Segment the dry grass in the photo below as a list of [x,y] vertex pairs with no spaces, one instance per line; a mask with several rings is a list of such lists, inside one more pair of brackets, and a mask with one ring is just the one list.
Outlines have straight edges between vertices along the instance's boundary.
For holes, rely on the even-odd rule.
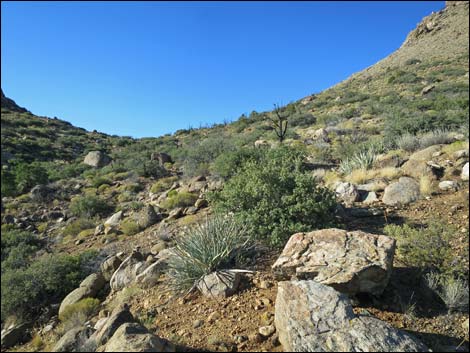
[[327,187],[332,187],[336,182],[341,180],[341,179],[338,173],[334,171],[327,171],[323,177],[324,182]]
[[457,141],[453,143],[445,146],[444,146],[442,150],[445,153],[449,155],[451,155],[456,152],[462,150],[467,150],[468,152],[469,146],[469,142],[467,141]]
[[349,182],[353,183],[354,184],[363,184],[370,180],[374,179],[376,176],[376,171],[372,170],[360,169],[356,169],[351,172],[345,179]]
[[378,177],[384,178],[388,180],[391,180],[399,178],[402,174],[402,170],[399,168],[390,167],[386,167],[376,171],[377,174],[375,175]]
[[427,176],[422,176],[419,183],[420,185],[420,191],[422,196],[430,196],[433,190],[433,185],[431,179]]

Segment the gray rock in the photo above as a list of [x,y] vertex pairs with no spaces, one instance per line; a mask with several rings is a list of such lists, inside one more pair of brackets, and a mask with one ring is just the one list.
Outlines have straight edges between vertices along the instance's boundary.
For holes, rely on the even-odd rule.
[[207,200],[203,199],[198,199],[198,201],[197,199],[194,206],[197,208],[195,209],[200,209],[204,208],[208,206],[208,204]]
[[350,204],[359,200],[360,198],[360,194],[355,185],[354,185],[350,183],[345,183],[341,182],[336,186],[335,191],[336,195],[342,200],[347,203]]
[[279,283],[275,311],[275,325],[284,351],[299,352],[312,352],[335,351],[340,352],[377,351],[381,352],[400,351],[412,352],[423,351],[428,351],[427,347],[409,334],[398,330],[386,323],[372,317],[356,316],[353,311],[351,303],[347,296],[338,292],[332,288],[313,281],[292,281]]
[[462,170],[461,177],[463,181],[469,181],[469,163],[467,162],[464,166]]
[[114,214],[105,221],[104,226],[105,227],[104,234],[109,234],[114,231],[116,231],[119,226],[123,213],[122,211],[118,211],[118,212]]
[[30,197],[32,201],[41,203],[42,202],[47,202],[51,200],[54,196],[55,190],[52,188],[48,186],[44,185],[37,185],[31,189],[30,193]]
[[167,154],[162,152],[155,152],[151,154],[151,160],[156,160],[159,162],[160,166],[164,166],[165,163],[173,163],[173,161],[170,155]]
[[408,204],[417,200],[420,198],[420,186],[414,179],[406,177],[401,177],[398,182],[393,183],[389,185],[385,188],[384,194],[382,199],[383,203],[393,206],[399,205],[403,205]]
[[152,287],[157,284],[160,277],[163,273],[167,265],[160,262],[153,262],[154,260],[152,256],[152,263],[142,272],[136,276],[135,282],[141,286],[141,287],[148,288]]
[[28,323],[23,323],[25,324],[14,325],[8,328],[1,331],[1,348],[6,349],[11,347],[19,343],[24,343],[30,338],[30,334],[29,330],[32,326]]
[[137,323],[125,323],[120,326],[109,340],[104,350],[106,352],[175,352],[175,347],[166,341],[151,333],[144,327]]
[[177,219],[183,216],[183,208],[180,207],[175,209],[170,212],[168,218],[169,220],[173,219]]
[[59,316],[67,306],[74,304],[83,299],[90,297],[95,297],[98,293],[105,285],[106,281],[101,272],[97,272],[99,273],[94,273],[85,278],[81,283],[80,286],[71,292],[65,297],[61,303],[59,310]]
[[452,190],[457,191],[459,187],[458,183],[456,181],[444,180],[446,181],[441,181],[439,184],[439,189],[446,191]]
[[273,324],[268,326],[264,326],[259,328],[259,334],[264,337],[268,337],[272,335],[276,330],[276,329]]
[[119,267],[122,262],[122,261],[118,256],[114,255],[104,261],[100,266],[101,271],[106,281],[110,281],[111,278],[114,273]]
[[55,345],[53,349],[54,352],[70,352],[81,351],[80,347],[81,348],[89,338],[93,331],[89,328],[83,327],[77,327],[72,329],[65,333]]
[[408,161],[403,164],[402,169],[404,174],[413,178],[418,179],[424,176],[428,176],[430,179],[435,180],[439,179],[442,174],[442,168],[433,168],[433,166],[428,164],[432,157],[434,153],[441,151],[441,145],[434,145],[414,153],[410,156]]
[[150,251],[152,254],[156,255],[161,251],[167,248],[167,243],[164,241],[160,241],[153,245]]
[[379,199],[377,195],[374,191],[369,191],[371,192],[368,192],[366,197],[362,202],[366,204],[369,204],[374,203],[379,201]]
[[91,166],[96,168],[100,168],[103,167],[111,162],[111,158],[104,153],[100,151],[90,151],[85,158],[83,163]]
[[468,150],[467,150],[463,149],[465,150],[460,150],[453,153],[453,156],[455,159],[466,158],[470,155],[469,154]]
[[198,284],[197,287],[201,292],[204,296],[211,297],[227,297],[233,295],[237,290],[240,283],[241,278],[241,274],[228,271],[217,271],[203,277]]
[[110,286],[113,291],[118,291],[128,286],[135,281],[136,277],[146,269],[149,265],[141,253],[137,251],[133,251],[119,266],[112,276],[110,280]]
[[162,219],[161,215],[156,213],[152,205],[147,205],[139,212],[138,223],[139,226],[143,229],[144,229],[158,222]]
[[96,226],[94,231],[94,235],[96,236],[99,235],[104,234],[105,228],[105,226],[101,224],[97,226]]
[[114,334],[119,327],[124,324],[128,322],[134,322],[134,318],[130,312],[128,306],[125,302],[124,304],[118,305],[112,312],[110,316],[102,326],[100,329],[94,332],[90,339],[98,346],[105,344]]
[[313,279],[317,282],[334,287],[338,291],[349,294],[368,293],[380,295],[388,283],[392,270],[395,247],[395,240],[386,236],[367,233],[360,231],[349,231],[333,228],[304,233],[298,233],[291,236],[280,256],[272,267],[276,275],[282,279]]

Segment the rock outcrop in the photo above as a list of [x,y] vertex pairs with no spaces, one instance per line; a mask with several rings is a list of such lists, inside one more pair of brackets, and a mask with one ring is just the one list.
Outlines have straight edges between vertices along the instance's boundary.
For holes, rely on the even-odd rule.
[[111,158],[104,153],[100,151],[90,151],[86,156],[83,163],[90,166],[97,168],[100,168],[105,166],[111,162]]
[[428,351],[427,347],[409,334],[398,330],[386,323],[372,317],[355,315],[350,302],[347,296],[338,292],[332,288],[313,281],[290,281],[279,283],[275,309],[275,325],[279,335],[279,339],[285,351],[296,352],[322,352],[326,351],[349,352],[388,352],[392,351],[415,352]]
[[359,231],[349,231],[333,228],[304,233],[298,233],[291,236],[279,258],[272,267],[276,275],[282,279],[312,279],[320,283],[331,286],[343,293],[353,294],[362,293],[381,294],[388,283],[392,270],[395,247],[395,240],[383,235],[376,235]]

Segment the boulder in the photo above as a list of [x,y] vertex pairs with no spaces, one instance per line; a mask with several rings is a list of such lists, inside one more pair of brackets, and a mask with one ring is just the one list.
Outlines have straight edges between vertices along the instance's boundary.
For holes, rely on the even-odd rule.
[[114,273],[119,267],[122,262],[122,261],[118,256],[114,255],[105,260],[100,266],[101,271],[106,281],[110,281],[111,278]]
[[42,202],[47,202],[51,200],[53,198],[55,190],[52,188],[48,186],[44,185],[37,185],[31,189],[30,193],[30,197],[32,201],[41,203]]
[[316,130],[315,130],[313,134],[313,139],[325,142],[330,142],[329,136],[327,130],[323,128],[321,128]]
[[175,352],[175,347],[166,341],[151,333],[144,327],[137,323],[125,323],[120,326],[109,340],[104,350],[106,352]]
[[160,277],[164,272],[164,269],[166,269],[166,265],[161,262],[153,262],[154,258],[152,257],[151,264],[142,272],[136,276],[135,282],[142,287],[146,288],[150,288],[157,284]]
[[464,150],[460,150],[453,153],[453,156],[455,159],[468,158],[469,154],[468,150],[462,149]]
[[457,191],[459,187],[458,183],[456,181],[444,180],[446,181],[441,181],[439,184],[439,189],[440,189],[444,191],[448,191],[450,190]]
[[217,271],[205,276],[201,279],[197,285],[197,287],[201,292],[204,296],[211,297],[227,297],[233,295],[237,290],[240,283],[241,275],[237,273],[229,271]]
[[156,160],[159,162],[160,166],[164,166],[165,163],[173,163],[171,156],[165,153],[159,152],[155,152],[151,154],[151,160]]
[[104,153],[100,151],[90,151],[85,158],[83,163],[91,166],[96,168],[100,168],[105,166],[111,162],[111,158]]
[[106,281],[101,272],[97,272],[99,273],[94,273],[85,278],[81,283],[80,286],[71,292],[65,297],[61,303],[59,310],[59,316],[64,310],[67,306],[74,304],[83,299],[91,297],[95,297],[98,293],[105,285]]
[[123,212],[124,211],[120,211],[114,214],[105,221],[104,226],[105,228],[104,233],[107,234],[117,229],[119,225],[122,218]]
[[76,327],[66,332],[55,345],[52,352],[67,352],[84,351],[88,351],[82,349],[86,342],[89,338],[93,331],[89,328],[83,327]]
[[176,208],[171,211],[170,212],[168,218],[169,220],[176,219],[177,219],[183,216],[183,208],[179,207],[177,208]]
[[432,159],[434,154],[441,151],[442,147],[439,145],[434,145],[421,150],[416,152],[412,154],[409,158],[409,160],[402,165],[402,169],[404,174],[414,178],[418,179],[423,176],[428,176],[432,180],[436,180],[442,177],[443,172],[441,168],[435,168],[431,165],[427,163]]
[[278,278],[285,279],[295,278],[300,279],[313,279],[317,282],[334,287],[338,291],[349,294],[368,293],[380,295],[388,284],[392,271],[395,246],[395,240],[384,235],[378,235],[357,231],[349,232],[341,229],[331,228],[305,233],[298,233],[291,236],[280,256],[272,267]]
[[393,183],[389,185],[385,189],[384,194],[382,199],[383,203],[391,206],[402,205],[408,204],[417,200],[420,198],[420,187],[418,183],[413,179],[408,177],[401,177],[398,182]]
[[366,204],[369,204],[374,203],[379,201],[379,199],[377,195],[374,191],[369,191],[371,192],[367,192],[367,196],[365,198],[362,202]]
[[269,145],[268,141],[264,140],[257,140],[254,142],[254,146],[257,147],[270,147],[270,143]]
[[112,276],[110,280],[110,286],[113,291],[118,291],[128,286],[135,281],[137,275],[143,272],[149,265],[141,253],[137,251],[133,251],[119,266]]
[[462,170],[461,177],[463,181],[469,181],[469,163],[467,162],[464,166]]
[[139,212],[138,221],[138,225],[143,229],[144,229],[158,222],[162,219],[161,215],[156,213],[153,206],[149,205],[147,205]]
[[105,228],[105,226],[101,224],[100,224],[95,227],[94,234],[95,236],[99,235],[104,234]]
[[336,196],[345,202],[345,203],[350,204],[359,200],[360,198],[360,194],[355,185],[345,182],[341,182],[336,185],[335,190]]
[[203,208],[208,207],[208,201],[205,199],[200,199],[196,200],[194,207],[198,210]]
[[30,334],[29,330],[32,326],[28,323],[22,323],[24,324],[14,325],[1,331],[1,345],[2,351],[11,347],[19,343],[24,343],[30,338]]
[[[129,306],[125,303],[124,303],[117,306],[112,312],[110,316],[102,326],[100,329],[94,332],[90,339],[98,346],[105,344],[114,334],[119,327],[124,324],[128,322],[134,322],[134,319],[132,315],[129,310]],[[120,351],[119,349],[116,351]]]
[[279,282],[275,308],[275,325],[284,351],[297,352],[322,352],[326,351],[349,352],[389,352],[393,351],[414,352],[429,351],[427,347],[417,339],[406,332],[397,330],[390,325],[370,316],[359,316],[355,315],[350,301],[346,295],[338,292],[332,288],[313,281],[288,281],[290,282]]

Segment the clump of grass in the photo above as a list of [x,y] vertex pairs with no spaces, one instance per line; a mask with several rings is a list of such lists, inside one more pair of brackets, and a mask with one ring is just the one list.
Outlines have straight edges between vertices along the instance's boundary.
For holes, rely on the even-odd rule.
[[186,192],[182,191],[184,192],[181,192],[169,193],[168,198],[162,202],[161,206],[164,208],[169,210],[178,207],[186,207],[194,205],[198,197],[198,195],[192,193]]
[[356,169],[351,172],[346,178],[346,180],[354,184],[363,184],[370,180],[374,179],[376,175],[376,172],[372,170],[360,169]]
[[82,325],[92,316],[96,313],[100,304],[99,300],[95,298],[85,298],[76,303],[72,304],[68,306],[63,310],[59,316],[61,323],[59,327],[57,328],[57,332],[63,334],[71,329]]
[[141,230],[139,225],[138,225],[136,221],[129,219],[125,219],[127,220],[123,220],[120,224],[120,227],[124,234],[129,235],[133,235],[137,234]]
[[419,182],[420,190],[421,195],[425,196],[429,196],[432,194],[433,188],[432,182],[429,176],[425,175],[421,177]]
[[192,291],[203,277],[215,271],[233,268],[235,266],[239,265],[239,259],[248,253],[251,247],[251,243],[250,239],[247,235],[246,228],[238,222],[234,220],[232,216],[222,216],[218,215],[208,219],[204,224],[199,224],[190,228],[185,234],[177,239],[174,254],[169,261],[169,269],[168,273],[170,282],[170,287],[173,291],[181,293]]
[[156,193],[161,192],[167,190],[171,187],[174,182],[178,180],[178,177],[174,176],[169,176],[171,177],[166,177],[158,180],[158,181],[153,184],[150,190],[152,193]]
[[386,168],[382,168],[376,171],[376,176],[390,180],[396,179],[401,176],[402,172],[403,171],[399,168],[391,167],[384,167]]
[[448,309],[450,313],[457,311],[464,311],[468,309],[469,303],[469,289],[468,285],[464,280],[456,278],[448,277],[442,281],[442,290],[437,292],[445,304]]

